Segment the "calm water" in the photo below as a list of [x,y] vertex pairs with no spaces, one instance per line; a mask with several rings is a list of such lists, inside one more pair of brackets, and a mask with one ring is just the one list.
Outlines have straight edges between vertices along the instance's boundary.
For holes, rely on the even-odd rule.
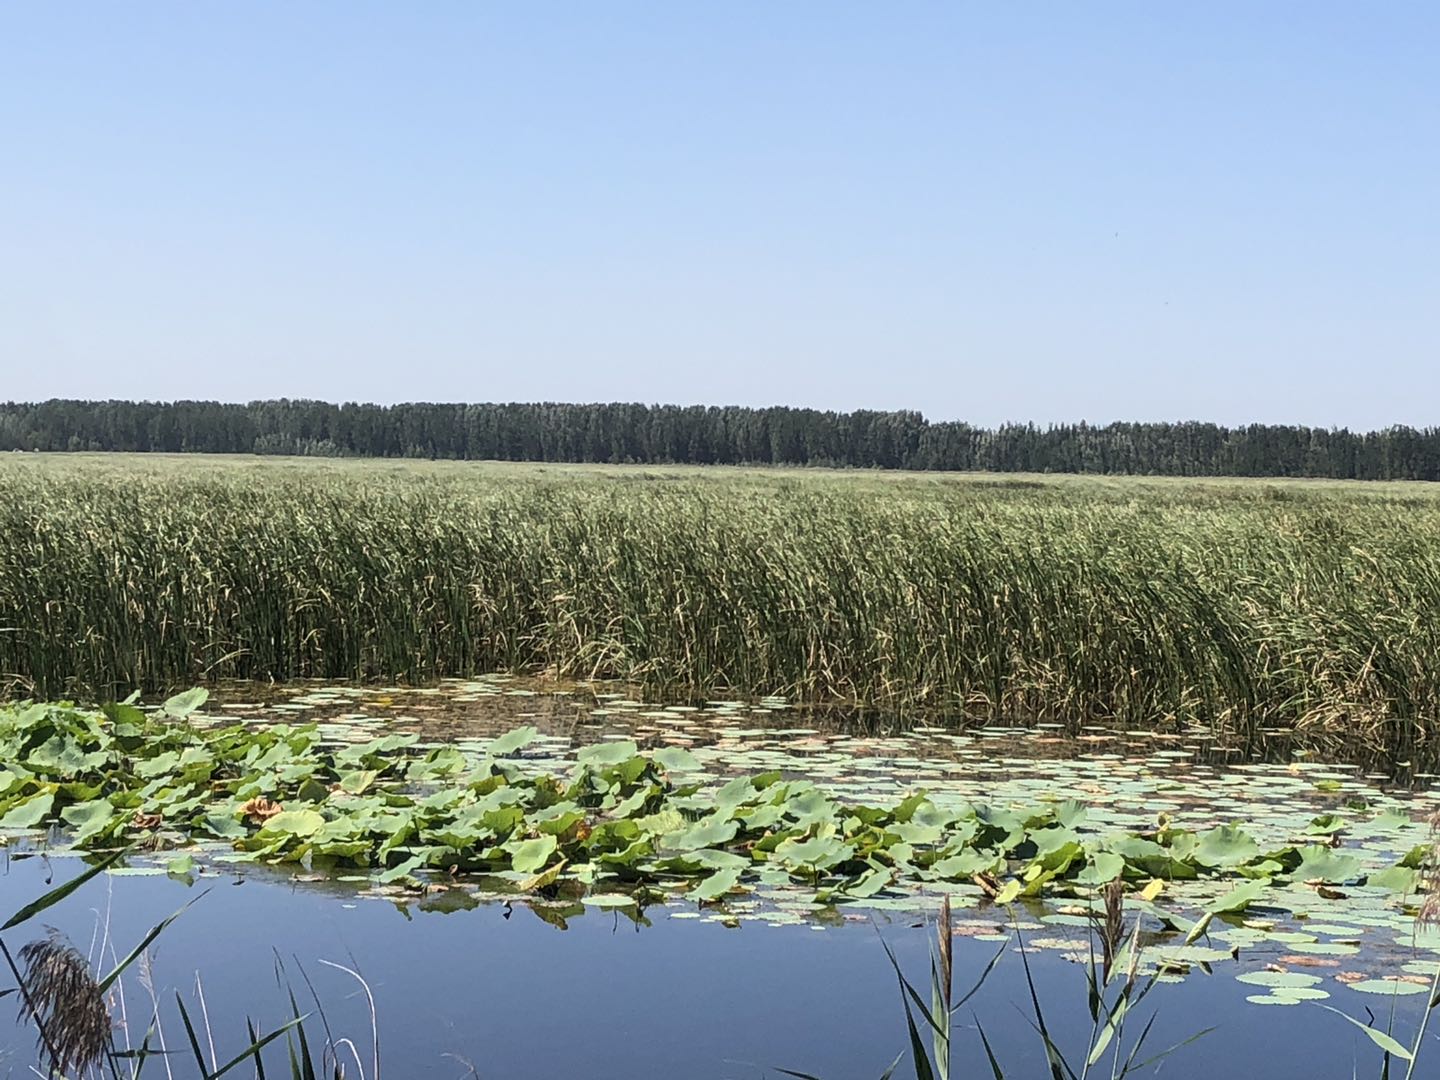
[[[185,1040],[172,1004],[175,990],[193,1003],[196,971],[201,972],[220,1057],[245,1046],[244,1017],[272,1028],[288,1018],[288,1001],[275,976],[277,961],[312,978],[334,1035],[353,1039],[371,1076],[369,1007],[351,977],[321,964],[325,959],[361,970],[375,993],[383,1074],[392,1077],[579,1078],[757,1078],[784,1066],[831,1080],[874,1080],[907,1044],[904,1012],[880,936],[891,944],[911,978],[926,986],[934,894],[841,908],[823,929],[773,896],[731,902],[728,914],[683,903],[651,907],[642,927],[620,913],[589,910],[559,928],[524,907],[485,901],[468,884],[421,903],[402,889],[225,863],[211,850],[194,882],[142,873],[97,878],[42,918],[88,951],[102,913],[108,911],[112,945],[122,956],[157,920],[200,897],[159,939],[149,980],[164,1002],[165,1033],[173,1050]],[[611,737],[689,748],[714,775],[780,769],[857,801],[889,801],[914,788],[998,803],[1069,797],[1087,803],[1096,826],[1137,829],[1162,812],[1196,830],[1236,820],[1279,842],[1328,810],[1355,803],[1418,823],[1386,832],[1347,831],[1344,847],[1378,869],[1407,849],[1438,800],[1362,765],[1324,764],[1305,752],[1274,758],[1207,733],[1017,731],[964,733],[827,724],[776,703],[669,709],[608,693],[537,694],[525,684],[497,679],[420,691],[285,687],[261,701],[232,691],[215,702],[211,713],[248,722],[318,722],[329,739],[354,742],[397,729],[471,750],[518,724],[540,730],[526,760],[537,769],[567,769],[576,747]],[[1395,1010],[1397,1035],[1408,1044],[1426,995],[1399,998],[1356,992],[1346,981],[1391,975],[1437,956],[1397,941],[1407,920],[1395,898],[1361,889],[1309,909],[1315,890],[1292,888],[1283,909],[1250,914],[1283,932],[1308,913],[1310,923],[1347,922],[1328,936],[1361,943],[1340,953],[1295,955],[1283,940],[1245,941],[1240,955],[1156,988],[1128,1029],[1133,1039],[1154,1010],[1158,1015],[1143,1058],[1212,1025],[1219,1029],[1145,1075],[1306,1077],[1378,1076],[1380,1055],[1363,1033],[1312,1001],[1277,1008],[1246,1002],[1264,990],[1234,977],[1274,966],[1317,975],[1331,1005],[1361,1019]],[[987,1076],[972,1008],[1011,1077],[1047,1076],[1019,954],[1011,947],[978,997],[958,1016],[956,1076]],[[1078,1067],[1089,1030],[1083,967],[1065,958],[1088,937],[1053,903],[1021,912],[1048,1023]],[[0,918],[80,870],[77,857],[19,858],[25,842],[0,852]],[[14,1025],[13,998],[0,999],[0,1077],[31,1075],[32,1036]],[[999,943],[956,936],[956,996],[969,987]],[[125,1007],[137,1042],[149,1018],[149,997],[137,974],[125,981]],[[971,899],[957,915],[967,934],[993,932],[1004,916]],[[1165,897],[1191,919],[1223,885],[1201,884]],[[12,948],[44,931],[33,922],[6,937]],[[1434,1047],[1418,1075],[1440,1075],[1440,1047]]]
[[[122,954],[153,924],[210,885],[210,891],[164,933],[155,950],[152,980],[166,1000],[176,988],[192,1000],[195,971],[201,972],[220,1053],[245,1045],[240,1020],[247,1013],[272,1026],[284,1021],[287,1006],[274,975],[276,957],[311,974],[334,1032],[354,1038],[369,1066],[369,1012],[348,976],[318,964],[322,958],[357,967],[371,983],[379,1013],[382,1071],[392,1076],[450,1078],[470,1075],[469,1062],[481,1077],[749,1078],[776,1074],[764,1066],[794,1067],[833,1080],[876,1078],[905,1043],[903,1013],[878,935],[889,940],[912,978],[924,977],[929,932],[887,917],[825,930],[745,924],[738,928],[660,917],[642,929],[620,916],[590,912],[561,931],[524,911],[491,904],[445,914],[347,898],[251,872],[250,876],[206,878],[192,886],[159,875],[94,879],[43,918],[87,950],[100,912],[110,908],[112,936]],[[1363,1036],[1333,1014],[1308,1004],[1278,1009],[1248,1005],[1244,986],[1225,976],[1193,975],[1181,984],[1159,986],[1147,1001],[1159,1009],[1151,1044],[1158,1051],[1211,1024],[1220,1028],[1146,1075],[1316,1077],[1378,1074],[1378,1055]],[[1023,1018],[1029,1007],[1019,956],[1010,953],[972,1004],[1012,1075],[1035,1078],[1046,1073],[1038,1041]],[[1032,957],[1050,1022],[1063,1046],[1081,1048],[1088,1024],[1081,967],[1039,952]],[[59,882],[78,870],[78,860],[9,859],[0,882],[5,913],[42,891],[48,869]],[[994,952],[994,943],[956,939],[957,986],[964,988]],[[7,1049],[0,1075],[21,1075],[30,1050],[28,1034],[12,1027],[0,1039]],[[968,1075],[977,1075],[979,1040],[966,1031],[955,1037]],[[144,989],[130,978],[125,1001],[133,1024],[149,1012]],[[1359,1015],[1367,1002],[1383,1012],[1388,1001],[1342,992],[1330,1002]],[[1409,1031],[1424,996],[1400,1001],[1400,1027]],[[167,1011],[170,1046],[183,1037],[172,1011]]]

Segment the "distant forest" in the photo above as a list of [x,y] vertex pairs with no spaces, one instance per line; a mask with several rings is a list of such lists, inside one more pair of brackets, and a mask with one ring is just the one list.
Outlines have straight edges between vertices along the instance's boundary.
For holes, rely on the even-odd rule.
[[51,400],[43,403],[0,403],[0,450],[237,453],[350,457],[389,457],[569,462],[809,465],[893,469],[1440,480],[1440,428],[1396,428],[1366,433],[1283,425],[1251,425],[1234,428],[1199,422],[1036,425],[1009,424],[989,430],[959,422],[930,422],[914,411],[840,413],[808,409],[560,403],[344,405],[304,400],[275,400],[246,403]]

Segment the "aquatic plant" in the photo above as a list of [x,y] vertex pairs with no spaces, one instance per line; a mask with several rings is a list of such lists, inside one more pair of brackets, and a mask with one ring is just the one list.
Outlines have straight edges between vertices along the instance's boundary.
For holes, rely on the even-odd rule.
[[186,461],[183,466],[0,462],[0,671],[23,692],[47,697],[172,687],[210,678],[424,680],[502,670],[629,680],[676,696],[785,695],[795,700],[855,703],[969,719],[1051,719],[1073,727],[1099,720],[1144,727],[1194,725],[1246,732],[1280,724],[1408,751],[1440,718],[1440,543],[1440,501],[1421,488],[1292,485],[1278,502],[1255,484],[1074,481],[1017,490],[978,482],[732,472],[676,475],[425,471],[385,465],[240,467]]
[[[149,712],[127,702],[95,710],[41,703],[0,709],[0,831],[63,827],[74,844],[98,850],[132,842],[153,850],[201,842],[230,850],[227,860],[367,868],[376,884],[445,889],[460,875],[481,876],[496,890],[524,897],[585,896],[587,904],[635,908],[664,897],[711,905],[759,886],[785,886],[820,904],[869,903],[884,895],[962,884],[1003,905],[1048,894],[1077,895],[1119,879],[1142,891],[1157,921],[1182,933],[1191,923],[1152,903],[1163,880],[1221,882],[1185,945],[1202,935],[1213,918],[1277,899],[1271,885],[1365,881],[1403,892],[1414,882],[1413,851],[1393,867],[1375,867],[1330,845],[1347,820],[1336,812],[1318,815],[1300,836],[1264,846],[1242,826],[1228,824],[1196,832],[1162,817],[1147,830],[1091,828],[1086,805],[1069,799],[1000,806],[952,800],[917,789],[890,804],[869,805],[837,798],[809,780],[786,778],[780,771],[712,778],[698,772],[695,756],[677,746],[646,751],[620,738],[580,748],[569,771],[545,772],[522,757],[538,733],[530,726],[497,737],[476,754],[445,745],[421,747],[415,734],[390,734],[355,743],[327,743],[316,726],[193,723],[206,697],[204,690],[185,692]],[[1403,830],[1407,818],[1367,819],[1367,828]]]
[[[1364,1033],[1382,1052],[1380,1071],[1381,1080],[1390,1080],[1393,1061],[1405,1062],[1404,1080],[1414,1080],[1419,1063],[1431,1014],[1440,1003],[1440,961],[1435,961],[1424,1008],[1410,1046],[1406,1047],[1395,1038],[1395,1002],[1402,990],[1401,984],[1391,983],[1389,990],[1391,1007],[1383,1027],[1377,1025],[1372,1014],[1368,1021],[1363,1021],[1331,1006],[1322,1006],[1337,1014]],[[1416,877],[1422,899],[1414,917],[1417,934],[1440,925],[1440,810],[1430,818],[1430,843],[1423,862],[1423,872]],[[1382,982],[1374,991],[1382,993],[1386,991]],[[1408,991],[1414,988],[1412,984],[1403,988]]]

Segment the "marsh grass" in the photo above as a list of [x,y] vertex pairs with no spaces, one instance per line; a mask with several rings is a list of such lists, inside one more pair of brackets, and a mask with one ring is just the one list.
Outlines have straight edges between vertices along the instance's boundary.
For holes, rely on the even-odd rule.
[[1276,485],[1043,482],[1020,490],[982,482],[789,476],[773,472],[594,473],[353,468],[216,468],[0,462],[0,672],[21,695],[104,697],[222,678],[427,681],[499,670],[630,681],[675,699],[774,693],[799,700],[970,718],[1159,726],[1189,724],[1249,734],[1273,725],[1356,738],[1403,753],[1429,734],[1440,712],[1440,502],[1425,486],[1291,485],[1281,501],[1265,496]]

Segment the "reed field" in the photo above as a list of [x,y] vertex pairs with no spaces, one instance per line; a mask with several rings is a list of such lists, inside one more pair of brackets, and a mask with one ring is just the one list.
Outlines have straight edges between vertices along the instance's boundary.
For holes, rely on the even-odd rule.
[[768,694],[957,718],[1153,727],[1196,724],[1245,732],[1278,725],[1402,750],[1426,739],[1440,716],[1440,485],[886,474],[784,470],[586,467],[10,454],[0,461],[0,680],[12,695],[103,697],[219,679],[424,681],[503,670],[629,681],[679,700]]

